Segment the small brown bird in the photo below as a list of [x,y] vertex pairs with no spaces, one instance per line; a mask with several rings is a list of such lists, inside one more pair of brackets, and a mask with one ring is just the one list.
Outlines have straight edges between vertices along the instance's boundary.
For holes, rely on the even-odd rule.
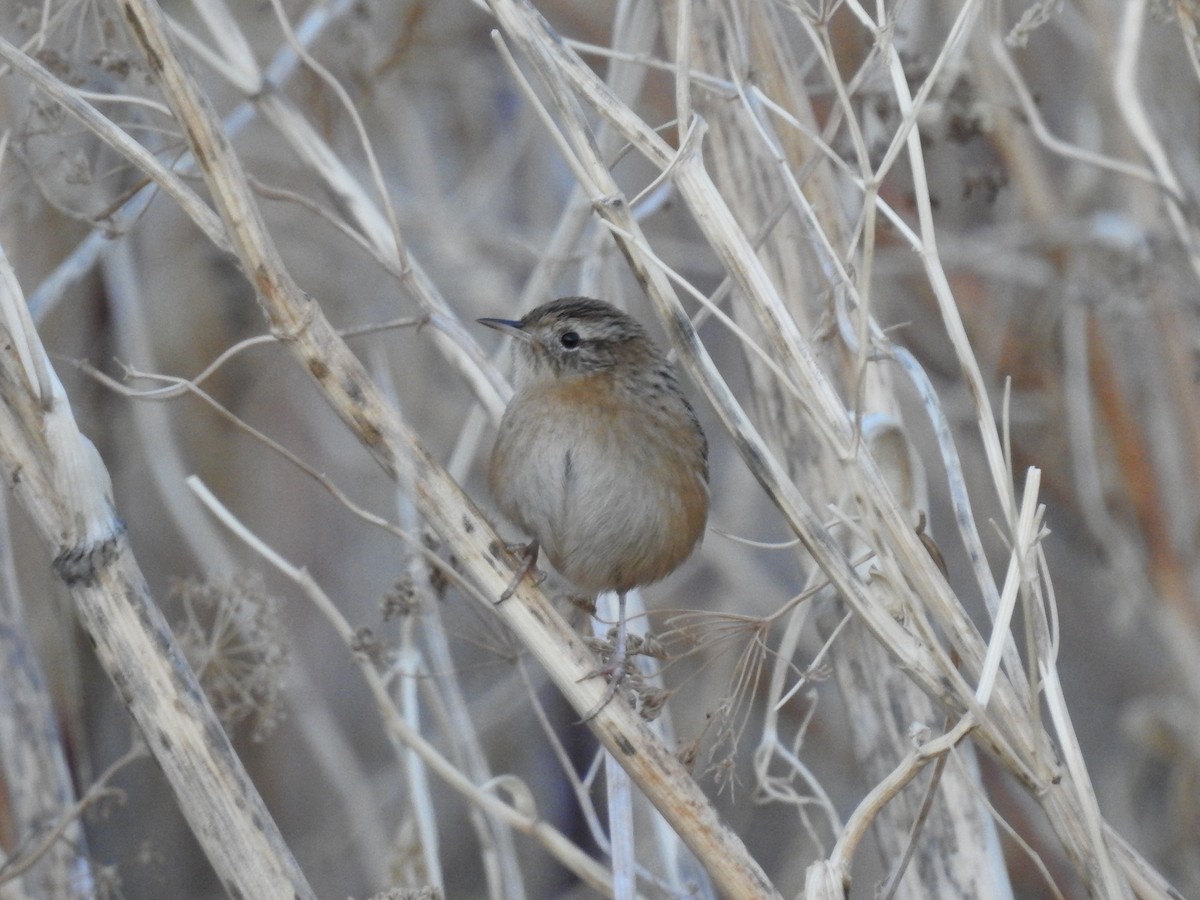
[[709,502],[706,438],[667,358],[637,321],[604,301],[571,296],[539,306],[518,321],[489,318],[477,320],[514,338],[514,394],[502,418],[489,469],[490,488],[502,512],[534,539],[524,551],[527,562],[500,600],[506,599],[525,575],[535,572],[539,546],[559,572],[581,590],[596,593],[610,590],[618,593],[619,615],[615,645],[608,663],[597,673],[610,675],[609,687],[593,715],[614,695],[626,670],[625,593],[665,577],[688,557],[704,533]]

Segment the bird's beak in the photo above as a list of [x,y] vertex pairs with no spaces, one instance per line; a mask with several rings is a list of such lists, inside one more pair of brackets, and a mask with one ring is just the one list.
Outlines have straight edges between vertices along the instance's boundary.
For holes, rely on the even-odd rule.
[[532,336],[524,330],[522,322],[518,320],[509,320],[497,318],[480,318],[475,321],[481,324],[499,331],[509,336],[528,343],[532,342]]

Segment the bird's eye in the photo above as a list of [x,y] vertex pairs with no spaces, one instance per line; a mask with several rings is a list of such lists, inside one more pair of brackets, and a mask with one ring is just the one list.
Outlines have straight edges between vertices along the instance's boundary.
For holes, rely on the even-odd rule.
[[581,342],[581,339],[578,333],[574,331],[566,331],[560,337],[560,342],[563,348],[570,350],[578,347]]

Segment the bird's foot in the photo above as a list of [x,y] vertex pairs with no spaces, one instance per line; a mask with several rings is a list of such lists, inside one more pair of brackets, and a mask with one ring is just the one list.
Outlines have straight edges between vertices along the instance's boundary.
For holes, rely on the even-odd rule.
[[586,723],[593,718],[608,705],[617,694],[626,678],[627,672],[627,656],[622,651],[619,660],[615,652],[606,664],[584,676],[583,680],[604,676],[608,678],[608,683],[603,694],[597,704],[581,718],[580,724]]
[[538,541],[534,540],[526,544],[522,543],[506,544],[505,548],[508,553],[518,558],[519,565],[512,579],[500,596],[497,603],[503,602],[511,597],[525,578],[529,577],[534,585],[540,584],[546,577],[545,573],[537,568],[537,561],[540,547]]
[[618,618],[615,633],[610,631],[613,638],[612,649],[605,664],[585,677],[585,679],[603,675],[608,676],[608,684],[599,702],[582,718],[581,723],[585,723],[595,717],[616,695],[627,675],[628,641],[626,610],[626,595],[624,591],[618,591]]

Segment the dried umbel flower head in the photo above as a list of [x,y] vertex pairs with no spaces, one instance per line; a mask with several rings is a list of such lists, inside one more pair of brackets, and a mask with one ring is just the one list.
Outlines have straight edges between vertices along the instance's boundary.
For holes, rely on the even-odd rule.
[[245,573],[223,582],[194,579],[177,580],[171,587],[170,596],[182,603],[184,618],[175,628],[186,659],[195,670],[208,699],[228,731],[243,721],[250,723],[252,740],[261,741],[270,735],[284,714],[280,697],[289,656],[278,608],[279,600],[266,592],[260,576]]

